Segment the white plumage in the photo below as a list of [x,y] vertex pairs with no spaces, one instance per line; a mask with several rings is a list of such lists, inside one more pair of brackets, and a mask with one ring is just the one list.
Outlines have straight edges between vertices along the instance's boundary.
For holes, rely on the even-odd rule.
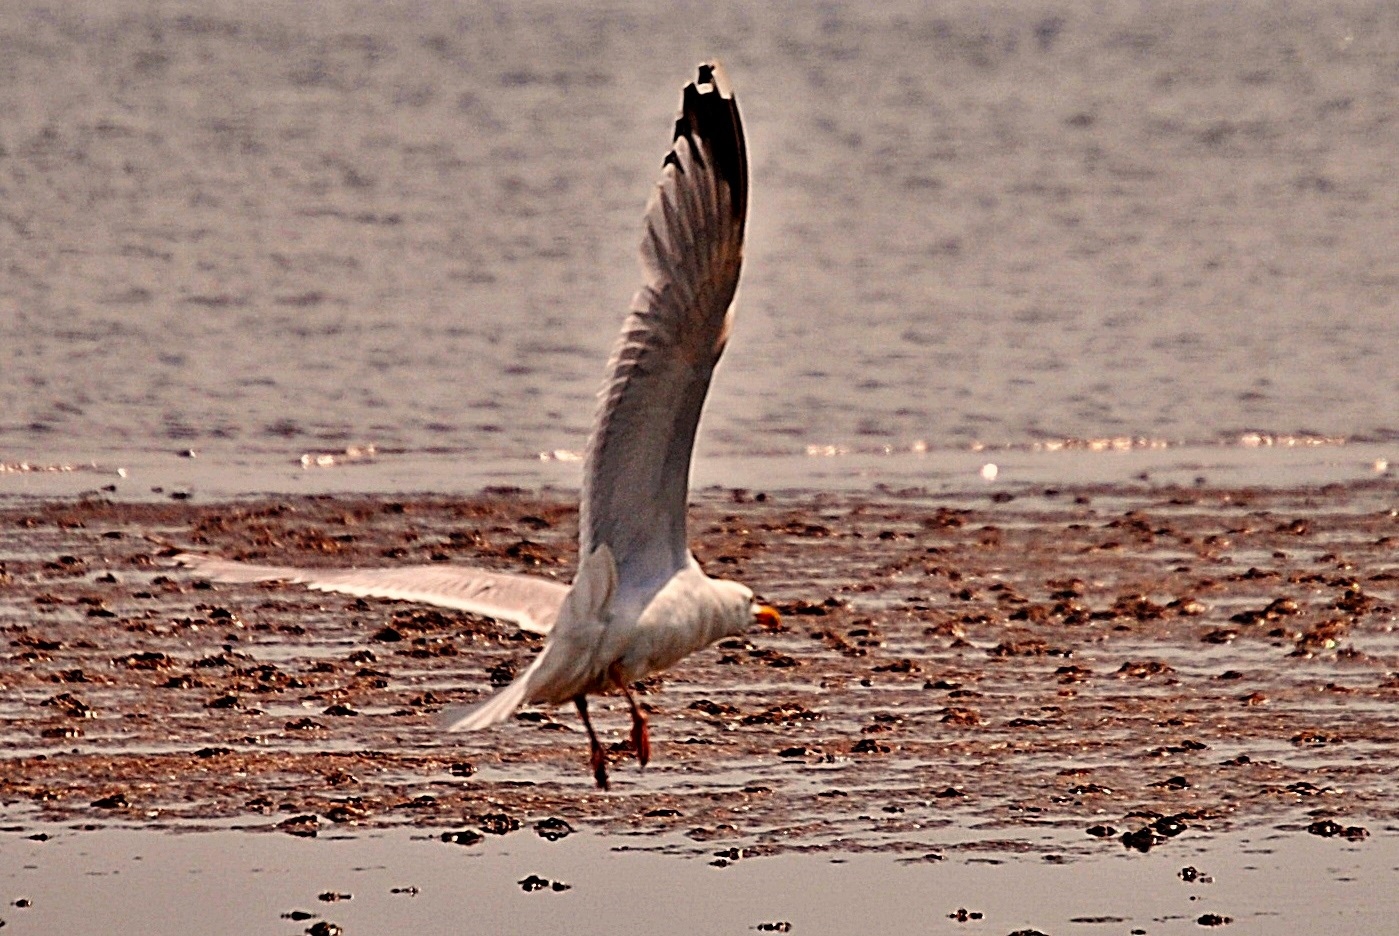
[[454,565],[438,564],[366,569],[308,569],[237,562],[203,554],[183,553],[174,557],[178,563],[213,580],[232,583],[283,582],[303,585],[313,590],[351,595],[423,603],[498,619],[537,634],[549,634],[569,586],[543,577],[499,572]]
[[180,561],[209,576],[223,581],[285,580],[328,591],[420,601],[497,617],[550,635],[542,652],[516,680],[485,701],[443,713],[448,730],[478,729],[508,719],[522,704],[575,702],[590,738],[592,771],[599,786],[607,788],[606,757],[587,716],[586,695],[621,690],[633,714],[632,743],[642,766],[650,759],[647,722],[627,686],[724,637],[742,633],[756,620],[778,617],[741,584],[706,577],[688,548],[686,516],[690,464],[698,421],[713,372],[729,336],[733,301],[741,268],[748,196],[746,143],[735,99],[718,63],[700,64],[697,79],[684,88],[672,146],[647,210],[641,254],[644,274],[610,361],[586,455],[580,511],[580,562],[572,586],[506,573],[438,566],[336,572],[247,565],[187,553]]

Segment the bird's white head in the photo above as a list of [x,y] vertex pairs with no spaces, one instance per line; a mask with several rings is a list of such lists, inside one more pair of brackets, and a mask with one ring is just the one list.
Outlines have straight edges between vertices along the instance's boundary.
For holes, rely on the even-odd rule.
[[771,627],[780,622],[780,615],[775,609],[758,601],[750,588],[738,583],[725,580],[713,580],[719,592],[723,610],[722,615],[725,625],[725,636],[736,636],[746,633],[755,623]]

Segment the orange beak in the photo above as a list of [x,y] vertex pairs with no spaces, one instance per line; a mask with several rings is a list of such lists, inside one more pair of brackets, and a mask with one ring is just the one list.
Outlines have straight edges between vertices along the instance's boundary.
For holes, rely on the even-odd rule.
[[774,629],[781,626],[781,617],[778,611],[767,605],[758,605],[755,611],[755,619],[758,624],[765,628]]

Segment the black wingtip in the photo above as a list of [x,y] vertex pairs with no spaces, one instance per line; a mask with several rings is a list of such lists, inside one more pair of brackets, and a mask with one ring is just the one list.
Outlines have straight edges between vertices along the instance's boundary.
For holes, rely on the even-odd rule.
[[[674,141],[684,136],[693,144],[702,139],[715,164],[714,170],[728,186],[735,215],[741,225],[745,222],[748,197],[748,165],[744,132],[736,101],[724,70],[717,61],[699,63],[696,79],[683,89],[681,112],[675,124]],[[669,155],[666,162],[674,162]]]

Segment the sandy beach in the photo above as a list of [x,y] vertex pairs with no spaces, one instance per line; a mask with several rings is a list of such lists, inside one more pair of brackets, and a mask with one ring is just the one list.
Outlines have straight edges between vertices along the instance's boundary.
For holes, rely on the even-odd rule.
[[[401,828],[472,852],[577,834],[605,854],[638,849],[718,866],[778,856],[884,854],[895,860],[1021,861],[1042,851],[1069,862],[1194,849],[1218,866],[1229,835],[1270,835],[1294,846],[1315,838],[1365,853],[1372,835],[1388,841],[1395,822],[1396,739],[1399,485],[1383,480],[1305,490],[1114,487],[1043,490],[1032,496],[933,497],[917,491],[869,494],[705,492],[694,510],[695,552],[710,571],[744,579],[785,612],[782,628],[723,643],[641,687],[653,726],[654,762],[643,774],[627,761],[625,707],[610,699],[593,708],[615,760],[612,794],[595,791],[586,767],[586,743],[571,711],[528,710],[491,732],[443,736],[433,720],[442,704],[474,699],[519,670],[541,640],[469,615],[273,586],[212,585],[170,565],[175,547],[261,562],[335,566],[455,562],[569,577],[577,517],[569,499],[506,488],[472,497],[280,497],[219,504],[38,501],[0,507],[0,617],[7,643],[0,661],[0,816],[11,841],[126,829],[262,832],[369,846]],[[1262,880],[1331,881],[1306,861]],[[1249,892],[1265,917],[1282,899]]]
[[[2,797],[9,822],[123,818],[162,827],[220,819],[270,829],[301,815],[311,831],[334,824],[440,826],[499,811],[524,824],[552,816],[603,829],[687,829],[697,843],[724,842],[762,853],[796,848],[915,849],[927,824],[1054,822],[1131,831],[1167,814],[1196,829],[1332,819],[1345,825],[1394,819],[1397,585],[1393,481],[1316,491],[1079,489],[1008,498],[710,494],[695,511],[696,552],[711,572],[751,582],[785,613],[782,629],[724,643],[644,687],[659,749],[651,770],[617,769],[614,796],[593,791],[572,712],[529,711],[498,731],[444,737],[432,719],[442,704],[474,699],[521,668],[541,640],[467,615],[271,586],[212,586],[172,567],[162,543],[272,564],[353,566],[456,562],[569,578],[577,517],[570,502],[514,491],[464,498],[282,498],[224,505],[39,503],[0,509],[5,633]],[[624,738],[616,702],[599,717],[610,739]]]

